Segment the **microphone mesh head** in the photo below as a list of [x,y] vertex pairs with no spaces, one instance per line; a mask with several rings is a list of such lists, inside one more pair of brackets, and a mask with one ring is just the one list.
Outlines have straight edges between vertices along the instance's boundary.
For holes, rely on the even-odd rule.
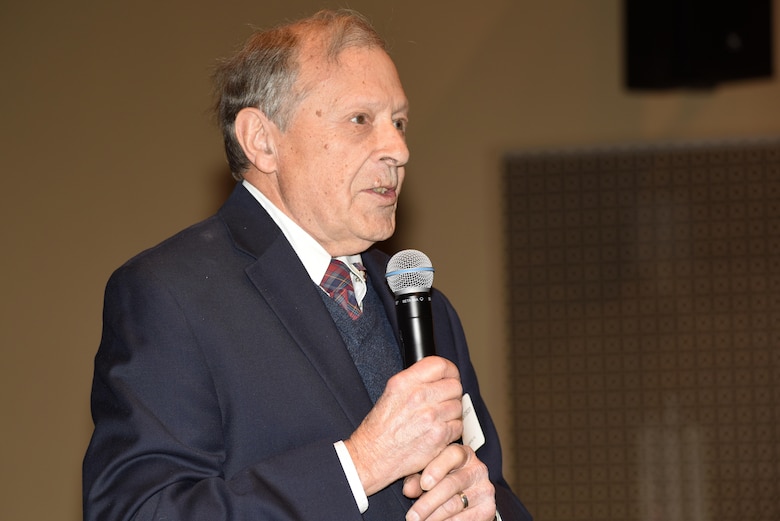
[[392,256],[388,263],[386,270],[386,277],[389,285],[394,294],[401,294],[419,290],[428,291],[432,286],[434,271],[430,259],[423,253],[417,250],[409,249],[398,252]]

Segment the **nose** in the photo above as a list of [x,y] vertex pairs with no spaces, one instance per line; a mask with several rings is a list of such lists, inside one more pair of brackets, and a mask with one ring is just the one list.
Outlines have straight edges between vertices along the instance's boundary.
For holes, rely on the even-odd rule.
[[390,121],[382,125],[379,140],[380,148],[379,150],[381,155],[380,160],[397,167],[405,165],[409,159],[409,150],[406,141],[404,128],[399,128],[398,124],[394,121]]

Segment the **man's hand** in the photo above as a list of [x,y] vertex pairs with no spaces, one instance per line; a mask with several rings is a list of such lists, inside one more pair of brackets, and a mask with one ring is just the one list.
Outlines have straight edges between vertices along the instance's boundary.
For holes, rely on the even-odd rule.
[[407,514],[406,521],[437,521],[456,518],[460,520],[493,520],[496,514],[495,489],[489,480],[487,467],[480,461],[470,447],[457,444],[452,444],[426,466],[422,473],[409,476],[404,483],[404,493],[407,497],[419,498]]
[[441,357],[429,356],[390,378],[383,394],[358,428],[349,439],[344,442],[356,467],[366,494],[372,495],[396,480],[419,472],[432,462],[446,447],[462,435],[462,388],[458,369],[453,363]]

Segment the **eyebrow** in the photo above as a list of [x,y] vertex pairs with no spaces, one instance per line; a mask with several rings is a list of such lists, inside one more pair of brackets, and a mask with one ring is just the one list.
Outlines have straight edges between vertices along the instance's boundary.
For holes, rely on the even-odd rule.
[[[365,97],[353,97],[346,106],[350,110],[354,110],[355,107],[368,107],[375,110],[378,108],[382,108],[386,106],[383,101]],[[403,102],[397,106],[391,107],[391,113],[395,114],[403,112],[408,114],[409,108],[409,104],[408,99],[405,98]]]
[[393,114],[395,114],[401,112],[408,113],[409,111],[409,104],[408,100],[405,100],[403,104],[399,107],[393,110]]

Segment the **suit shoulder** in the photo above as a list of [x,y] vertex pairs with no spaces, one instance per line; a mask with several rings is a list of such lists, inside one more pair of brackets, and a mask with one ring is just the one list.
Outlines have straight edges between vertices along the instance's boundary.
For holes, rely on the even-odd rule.
[[163,268],[167,266],[182,266],[196,259],[206,259],[210,256],[217,255],[229,241],[227,232],[223,223],[219,217],[215,215],[184,229],[155,245],[137,254],[124,263],[117,271],[151,268]]

